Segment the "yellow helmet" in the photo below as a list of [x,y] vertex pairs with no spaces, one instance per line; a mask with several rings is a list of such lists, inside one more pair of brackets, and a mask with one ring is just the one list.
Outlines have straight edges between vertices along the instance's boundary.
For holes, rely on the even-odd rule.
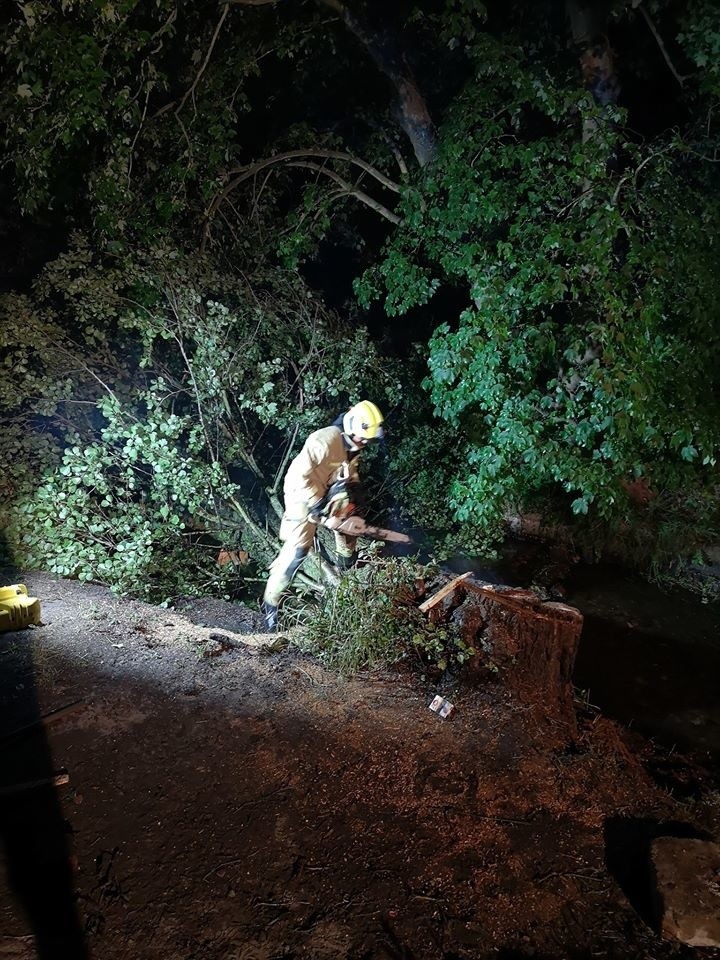
[[362,400],[353,406],[343,417],[343,430],[345,434],[369,440],[382,438],[384,434],[383,424],[385,419],[378,407],[370,401]]

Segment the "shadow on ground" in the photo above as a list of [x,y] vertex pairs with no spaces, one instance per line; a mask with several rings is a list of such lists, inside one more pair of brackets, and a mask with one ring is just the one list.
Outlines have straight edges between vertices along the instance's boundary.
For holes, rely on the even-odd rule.
[[[0,827],[8,885],[21,909],[33,936],[36,955],[42,960],[79,960],[88,956],[78,910],[72,865],[71,828],[62,811],[53,779],[57,773],[43,723],[37,694],[32,647],[25,643],[17,656],[10,675],[5,677],[0,699]],[[0,574],[0,585],[17,582],[17,570],[7,566]],[[18,633],[0,633],[0,649],[4,653],[17,637]]]
[[654,899],[654,881],[651,851],[653,841],[661,837],[693,838],[711,841],[711,836],[687,823],[679,821],[659,821],[649,818],[613,817],[606,822],[604,831],[607,868],[618,883],[639,916],[650,927],[659,933],[658,906]]

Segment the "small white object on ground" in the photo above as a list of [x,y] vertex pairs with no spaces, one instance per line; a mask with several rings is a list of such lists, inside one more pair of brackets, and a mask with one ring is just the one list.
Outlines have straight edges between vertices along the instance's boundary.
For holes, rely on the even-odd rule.
[[444,719],[448,717],[454,712],[455,708],[453,704],[445,699],[441,695],[436,695],[433,699],[428,708],[437,714]]

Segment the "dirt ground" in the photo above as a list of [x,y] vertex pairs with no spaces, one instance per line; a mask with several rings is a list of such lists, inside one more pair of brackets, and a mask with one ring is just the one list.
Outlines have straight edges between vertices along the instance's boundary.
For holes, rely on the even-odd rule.
[[[0,636],[0,801],[4,847],[0,894],[0,957],[196,960],[271,960],[275,958],[443,960],[718,957],[720,951],[697,950],[662,940],[655,932],[644,868],[649,840],[665,831],[720,835],[720,803],[704,773],[678,757],[663,758],[598,715],[583,713],[581,741],[568,746],[557,728],[511,699],[499,681],[471,689],[455,682],[440,689],[458,708],[446,721],[427,709],[436,689],[405,673],[375,672],[344,682],[292,648],[264,654],[256,645],[257,614],[237,605],[205,600],[174,611],[114,598],[106,589],[34,574],[25,581],[43,603],[44,626]],[[9,790],[63,771],[69,774],[68,784]],[[72,708],[38,725],[37,718],[68,706]]]

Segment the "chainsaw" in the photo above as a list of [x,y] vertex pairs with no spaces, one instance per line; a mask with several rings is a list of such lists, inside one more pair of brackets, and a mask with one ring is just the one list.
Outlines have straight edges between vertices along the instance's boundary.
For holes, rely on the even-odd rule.
[[354,537],[366,537],[382,541],[407,544],[412,543],[412,539],[404,533],[367,524],[359,513],[360,506],[353,497],[353,487],[357,488],[357,484],[353,484],[341,479],[332,484],[323,500],[318,506],[318,522],[330,530]]

